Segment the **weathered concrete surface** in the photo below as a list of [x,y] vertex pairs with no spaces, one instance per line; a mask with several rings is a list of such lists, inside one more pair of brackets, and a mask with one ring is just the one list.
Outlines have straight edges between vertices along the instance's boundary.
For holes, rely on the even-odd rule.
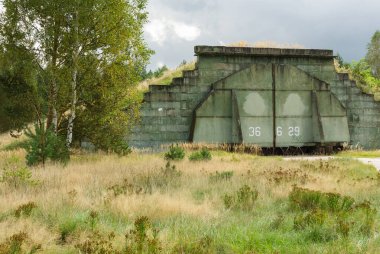
[[[172,85],[166,86],[152,85],[144,96],[144,102],[141,109],[141,124],[137,126],[128,140],[131,146],[142,148],[157,147],[163,144],[185,142],[189,142],[191,138],[193,115],[196,108],[209,94],[213,88],[213,84],[239,72],[255,64],[272,64],[295,67],[314,79],[326,84],[329,90],[339,101],[343,106],[346,112],[350,139],[350,143],[354,146],[358,145],[368,149],[380,148],[380,103],[375,101],[373,95],[365,94],[356,86],[355,82],[350,80],[347,74],[336,73],[334,66],[334,58],[332,50],[295,49],[245,48],[231,47],[195,46],[195,52],[198,58],[195,70],[183,72],[183,77],[174,79]],[[304,75],[290,75],[288,80],[298,81]],[[259,84],[250,83],[253,88]],[[337,133],[341,126],[335,126]],[[231,133],[232,137],[237,133]]]

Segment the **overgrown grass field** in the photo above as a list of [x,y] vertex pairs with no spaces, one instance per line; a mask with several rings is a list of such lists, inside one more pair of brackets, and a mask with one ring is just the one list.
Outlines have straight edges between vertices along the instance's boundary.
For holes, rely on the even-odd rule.
[[23,150],[0,151],[0,253],[309,253],[380,253],[379,227],[380,217],[378,212],[380,205],[380,177],[375,168],[348,158],[333,159],[328,161],[285,161],[278,157],[266,157],[213,151],[211,160],[189,160],[189,151],[183,160],[166,162],[163,154],[145,154],[133,153],[125,157],[101,154],[90,154],[76,153],[68,165],[49,164],[44,168],[26,168]]

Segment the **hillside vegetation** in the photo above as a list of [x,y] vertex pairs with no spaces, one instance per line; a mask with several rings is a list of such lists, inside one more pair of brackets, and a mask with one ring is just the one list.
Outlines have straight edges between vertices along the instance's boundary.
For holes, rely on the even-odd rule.
[[[0,164],[0,253],[223,253],[380,253],[380,241],[378,233],[380,218],[378,211],[380,205],[380,174],[372,167],[347,158],[324,161],[285,161],[277,157],[265,157],[216,151],[210,154],[203,150],[205,160],[189,160],[189,150],[183,160],[166,162],[163,154],[145,154],[133,153],[125,157],[102,154],[77,152],[67,166],[49,163],[44,167],[29,168],[25,166],[24,152],[20,150],[8,151],[2,150]],[[21,251],[9,252],[13,247]]]
[[180,65],[174,69],[168,69],[162,73],[159,77],[155,77],[144,80],[140,82],[139,86],[138,86],[140,90],[144,91],[148,90],[148,86],[151,85],[167,85],[171,84],[173,78],[182,77],[182,72],[186,70],[191,70],[195,69],[195,61],[191,61],[193,62],[185,63]]

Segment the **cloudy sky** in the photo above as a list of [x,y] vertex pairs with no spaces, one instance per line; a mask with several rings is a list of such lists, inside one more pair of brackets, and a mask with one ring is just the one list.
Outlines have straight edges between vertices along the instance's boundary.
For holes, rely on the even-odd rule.
[[148,68],[155,69],[159,66],[165,64],[170,67],[178,66],[183,60],[193,60],[193,49],[194,45],[224,45],[235,42],[242,41],[253,43],[259,41],[272,41],[282,44],[300,44],[307,48],[333,49],[335,53],[341,54],[346,61],[358,60],[366,54],[366,46],[375,30],[380,30],[380,0],[150,0],[148,7],[150,21],[145,27],[145,37],[148,44],[156,53],[151,59],[151,63]]

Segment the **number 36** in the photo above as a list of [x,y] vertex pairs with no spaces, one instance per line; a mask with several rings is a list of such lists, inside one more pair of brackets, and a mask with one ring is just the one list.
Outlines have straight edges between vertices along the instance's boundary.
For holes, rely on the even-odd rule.
[[254,137],[257,136],[257,137],[261,136],[261,127],[250,127],[249,130],[249,135],[250,137]]

